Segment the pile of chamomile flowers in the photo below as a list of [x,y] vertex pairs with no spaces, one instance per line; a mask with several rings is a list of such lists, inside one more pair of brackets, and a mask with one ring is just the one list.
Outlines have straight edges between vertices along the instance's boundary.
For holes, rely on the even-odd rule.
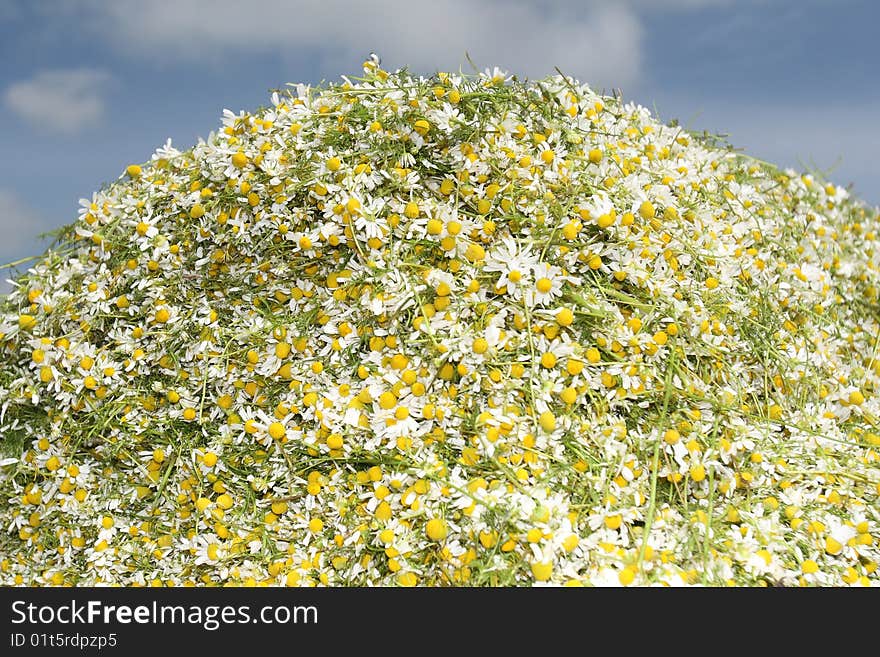
[[880,553],[880,347],[878,211],[818,176],[780,169],[740,153],[717,139],[658,122],[643,106],[598,93],[562,74],[525,82],[496,69],[473,75],[386,72],[371,58],[362,77],[275,91],[267,108],[224,115],[219,129],[185,152],[168,143],[81,204],[78,216],[0,302],[0,585],[253,586],[878,586]]

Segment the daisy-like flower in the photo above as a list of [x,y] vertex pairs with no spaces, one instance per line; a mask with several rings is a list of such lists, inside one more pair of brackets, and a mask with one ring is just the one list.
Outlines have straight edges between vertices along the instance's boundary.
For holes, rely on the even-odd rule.
[[195,558],[193,562],[196,565],[217,565],[226,555],[226,550],[221,540],[215,534],[203,534],[192,539],[188,546],[181,545],[181,549],[187,549],[192,553]]
[[484,80],[486,85],[500,85],[511,79],[511,75],[506,71],[496,66],[491,68],[486,68],[480,73],[480,77]]
[[503,290],[514,299],[523,299],[527,287],[534,284],[534,272],[538,269],[537,257],[531,250],[529,246],[522,247],[513,237],[505,237],[500,242],[497,248],[491,252],[484,268],[486,272],[498,272],[499,276],[494,283],[496,290]]
[[551,305],[562,295],[563,285],[567,282],[576,284],[578,280],[564,276],[561,268],[545,263],[540,263],[533,267],[531,278],[534,282],[534,290],[525,290],[524,297],[528,306],[536,305],[543,306]]

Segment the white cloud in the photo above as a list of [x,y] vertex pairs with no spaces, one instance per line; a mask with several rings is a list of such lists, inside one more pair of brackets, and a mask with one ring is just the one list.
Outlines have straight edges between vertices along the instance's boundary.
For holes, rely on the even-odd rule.
[[41,71],[29,79],[13,83],[5,91],[3,98],[5,105],[23,119],[41,131],[66,134],[74,134],[96,123],[103,116],[105,105],[103,95],[110,76],[106,71],[86,68]]
[[539,77],[554,73],[554,66],[596,87],[626,86],[639,77],[642,27],[630,4],[591,0],[544,3],[527,0],[420,0],[323,1],[253,0],[244,3],[239,0],[118,0],[111,3],[95,0],[71,0],[52,9],[55,15],[64,10],[98,38],[110,40],[117,50],[132,55],[157,59],[221,60],[244,53],[276,53],[286,57],[319,57],[322,72],[335,77],[342,72],[358,72],[357,66],[372,50],[380,54],[386,67],[406,66],[423,73],[445,70],[470,69],[464,54],[468,53],[480,68],[498,65],[522,76]]

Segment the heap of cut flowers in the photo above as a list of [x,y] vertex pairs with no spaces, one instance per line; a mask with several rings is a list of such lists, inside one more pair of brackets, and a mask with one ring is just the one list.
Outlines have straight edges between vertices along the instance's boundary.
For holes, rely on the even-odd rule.
[[272,93],[270,105],[253,112],[225,112],[220,128],[186,152],[165,143],[147,162],[129,165],[115,182],[83,201],[77,217],[0,302],[0,583],[7,585],[529,586],[540,585],[880,586],[880,550],[880,252],[878,212],[817,175],[783,170],[742,154],[715,138],[658,122],[645,107],[595,92],[564,74],[527,82],[494,70],[475,75],[387,72],[370,59],[362,76],[315,88],[298,85]]

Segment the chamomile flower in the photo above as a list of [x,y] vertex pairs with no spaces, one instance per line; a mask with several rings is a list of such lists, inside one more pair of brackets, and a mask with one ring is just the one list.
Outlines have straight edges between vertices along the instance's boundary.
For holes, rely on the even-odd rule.
[[534,290],[527,290],[524,294],[527,305],[547,306],[552,304],[561,296],[564,283],[577,284],[577,280],[564,276],[560,268],[545,262],[537,264],[533,267],[530,279],[534,281]]

